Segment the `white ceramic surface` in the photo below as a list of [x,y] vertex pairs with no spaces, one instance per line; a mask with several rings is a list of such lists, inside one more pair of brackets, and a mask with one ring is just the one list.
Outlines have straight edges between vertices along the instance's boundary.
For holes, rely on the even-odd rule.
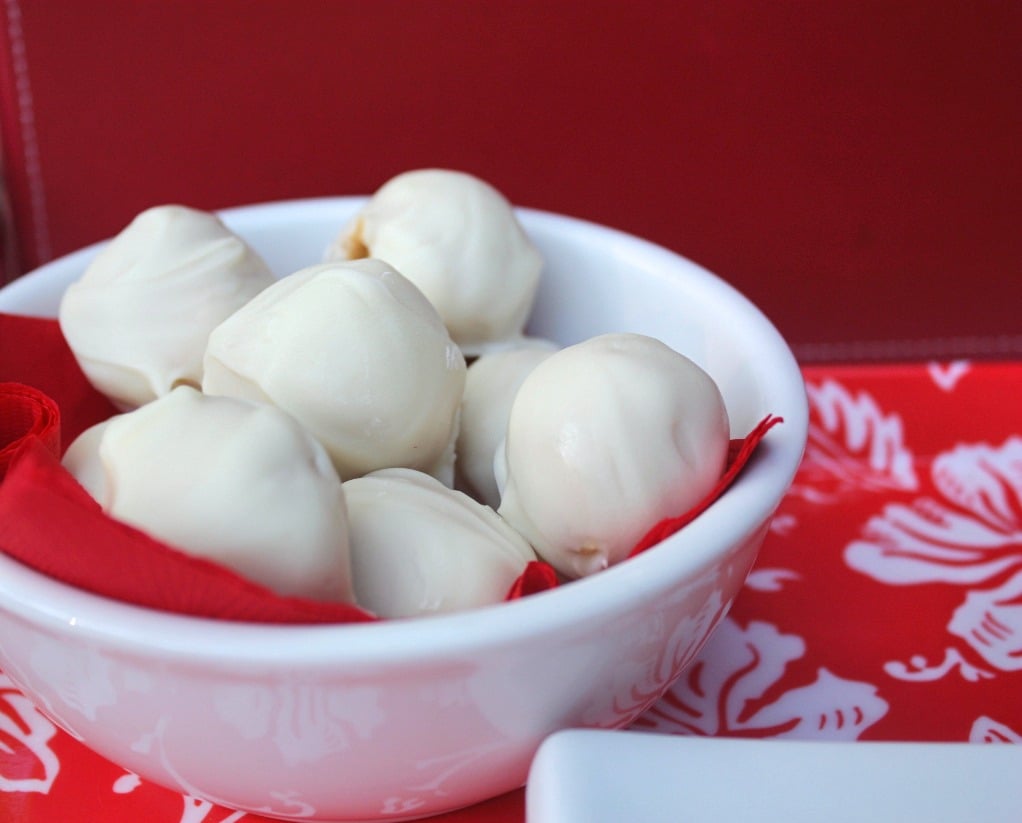
[[[619,727],[634,719],[676,679],[729,607],[755,557],[771,516],[795,472],[805,442],[808,417],[801,375],[785,343],[758,310],[725,283],[669,251],[615,231],[561,216],[522,210],[521,219],[547,260],[530,333],[568,344],[605,331],[632,331],[653,334],[694,359],[719,382],[736,435],[743,435],[768,412],[785,417],[729,492],[683,531],[638,557],[587,579],[513,603],[410,622],[314,627],[241,625],[167,615],[103,599],[59,584],[0,556],[0,667],[62,727],[108,758],[144,777],[225,805],[282,817],[329,820],[405,819],[467,805],[520,786],[540,741],[558,729],[581,726]],[[229,210],[223,216],[282,276],[315,261],[362,198],[336,198],[272,204]],[[54,262],[0,292],[0,311],[54,315],[61,292],[97,250],[93,247]]]
[[1022,811],[1022,746],[960,743],[826,742],[798,740],[750,740],[577,730],[557,733],[543,743],[530,770],[526,804],[528,823],[679,823],[751,823],[757,821],[792,823],[904,823],[910,821],[957,823],[970,820],[997,823],[1017,822]]

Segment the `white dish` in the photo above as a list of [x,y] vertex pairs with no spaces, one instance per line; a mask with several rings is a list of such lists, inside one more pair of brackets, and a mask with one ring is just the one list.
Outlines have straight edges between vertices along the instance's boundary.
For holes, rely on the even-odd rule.
[[750,740],[570,730],[553,735],[541,746],[530,772],[526,795],[527,823],[620,823],[625,820],[646,823],[748,823],[755,821],[782,821],[786,823],[903,823],[907,821],[954,823],[970,820],[998,823],[1017,821],[1022,810],[1022,748],[1010,745],[980,745],[964,743],[817,742],[789,740]]
[[[407,622],[315,627],[240,625],[163,614],[114,602],[59,584],[0,555],[0,667],[59,724],[101,754],[148,779],[224,805],[275,816],[331,820],[408,819],[472,804],[522,785],[536,747],[552,732],[573,726],[625,726],[675,681],[729,607],[754,560],[770,519],[799,463],[808,428],[801,372],[784,341],[760,312],[726,283],[663,248],[616,231],[568,218],[525,209],[520,218],[547,261],[530,332],[565,344],[607,331],[635,331],[658,337],[695,360],[717,380],[727,404],[735,435],[744,435],[768,412],[785,418],[727,494],[680,533],[642,555],[590,578],[524,600],[459,614]],[[278,203],[228,210],[224,220],[254,245],[279,276],[316,261],[362,198],[335,198]],[[0,292],[0,311],[54,316],[62,292],[98,250],[94,246],[47,265]]]

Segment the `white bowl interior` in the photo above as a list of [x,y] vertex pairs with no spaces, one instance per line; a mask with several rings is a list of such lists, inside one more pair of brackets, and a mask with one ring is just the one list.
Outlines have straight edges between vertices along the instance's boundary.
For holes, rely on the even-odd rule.
[[[543,254],[547,265],[528,332],[567,344],[607,331],[633,331],[655,336],[695,360],[715,378],[726,401],[735,437],[744,435],[767,413],[783,415],[786,422],[772,431],[760,454],[725,497],[670,542],[679,544],[674,552],[650,552],[591,578],[521,602],[421,621],[414,633],[394,624],[278,629],[230,624],[153,613],[77,591],[34,573],[0,555],[0,601],[17,602],[22,609],[45,612],[52,621],[65,621],[74,614],[80,625],[158,654],[204,655],[237,664],[250,657],[256,660],[295,656],[308,660],[319,652],[335,662],[339,651],[325,635],[343,631],[346,636],[340,656],[349,660],[418,658],[441,647],[493,643],[531,631],[555,631],[559,624],[593,619],[674,582],[712,562],[723,546],[739,540],[777,505],[800,460],[807,425],[804,391],[798,367],[783,340],[758,309],[721,280],[680,256],[629,235],[572,218],[531,210],[519,210],[523,224]],[[226,223],[250,242],[280,277],[319,261],[329,242],[363,201],[361,196],[278,202],[227,210],[221,214]],[[49,264],[0,291],[0,311],[55,317],[63,289],[78,276],[103,244],[96,244]],[[309,642],[293,643],[295,631],[311,633]],[[182,627],[180,633],[167,630],[167,620]],[[626,576],[633,578],[627,586],[616,582]]]
[[[645,706],[634,690],[656,697],[694,654],[739,588],[772,513],[797,469],[806,437],[807,407],[800,372],[786,344],[759,311],[721,280],[665,249],[604,227],[538,211],[522,210],[519,216],[547,262],[529,332],[568,344],[608,331],[632,331],[655,336],[702,364],[721,387],[736,436],[744,435],[767,413],[783,416],[737,481],[709,510],[658,547],[592,577],[517,601],[429,619],[332,626],[265,626],[176,616],[116,602],[61,584],[0,554],[0,665],[58,720],[105,756],[155,781],[243,808],[262,809],[280,780],[299,782],[328,819],[377,817],[380,803],[401,788],[416,792],[424,810],[441,811],[516,787],[542,737],[567,725],[620,723]],[[312,758],[296,770],[269,736],[250,737],[261,703],[244,703],[226,713],[237,725],[226,727],[218,693],[246,695],[261,694],[280,719],[315,694],[318,705],[359,712],[347,697],[368,694],[391,709],[378,715],[382,730],[360,737],[349,751]],[[225,222],[250,242],[280,277],[319,261],[331,239],[365,199],[332,198],[267,204],[225,211]],[[0,311],[54,317],[63,291],[99,250],[99,244],[57,260],[0,291]],[[78,699],[81,680],[91,680],[98,695],[116,681],[124,684],[109,709],[83,713]],[[155,727],[163,729],[161,760],[154,760],[135,744]],[[216,723],[222,736],[215,750],[193,732]],[[449,719],[447,694],[463,702],[456,716]],[[315,750],[320,718],[308,725]],[[440,789],[421,788],[429,774]]]

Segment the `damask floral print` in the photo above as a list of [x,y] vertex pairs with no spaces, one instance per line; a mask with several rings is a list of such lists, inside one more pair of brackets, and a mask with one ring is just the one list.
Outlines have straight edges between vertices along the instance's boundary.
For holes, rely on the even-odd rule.
[[781,633],[775,625],[755,620],[744,626],[727,617],[680,682],[636,723],[636,727],[666,732],[710,736],[853,740],[888,711],[888,706],[872,684],[848,680],[820,667],[813,683],[792,685],[773,701],[763,704],[763,696],[785,678],[787,664],[807,654],[806,644],[798,635]]
[[[643,709],[662,682],[690,663],[674,686],[633,724],[635,729],[663,733],[828,740],[939,740],[1018,745],[1022,739],[1022,487],[1022,364],[955,363],[878,367],[814,367],[806,370],[812,425],[805,463],[774,521],[753,572],[725,618],[725,603],[714,603],[700,619],[721,623],[703,649],[691,645],[683,625],[651,625],[648,630],[664,640],[664,655],[655,665],[635,666],[623,661],[613,675],[635,685],[633,699],[620,706],[624,719]],[[0,675],[0,818],[36,823],[53,820],[153,821],[157,823],[239,823],[264,819],[161,788],[103,760],[60,731]],[[520,793],[437,820],[470,823],[523,820]],[[102,672],[95,672],[90,685],[68,680],[62,694],[76,711],[106,710]],[[33,672],[51,679],[66,679],[65,666],[40,648]],[[398,818],[416,813],[415,797],[396,797],[383,813]],[[334,740],[330,716],[317,714],[312,742]],[[345,726],[346,734],[371,733],[372,712],[362,714],[359,725]],[[511,712],[492,719],[511,727],[521,721]],[[300,724],[285,724],[283,731],[299,741]],[[500,682],[480,682],[480,690],[500,689]],[[293,716],[304,717],[314,700]]]
[[806,381],[810,410],[809,434],[804,460],[791,492],[813,502],[832,503],[839,501],[843,492],[867,489],[878,491],[915,489],[917,485],[912,453],[905,447],[903,422],[899,414],[883,411],[869,393],[862,391],[854,393],[836,380],[826,379],[819,382]]
[[970,736],[970,741],[978,743],[1001,743],[1022,744],[1022,734],[1006,725],[986,716],[979,716],[973,725]]
[[23,695],[6,675],[0,672],[0,792],[32,792],[45,794],[49,792],[60,769],[60,763],[49,743],[57,733],[57,728],[37,710],[33,704]]
[[[934,459],[930,477],[939,497],[923,496],[907,504],[890,503],[864,525],[860,538],[851,542],[844,552],[849,567],[886,585],[903,586],[934,584],[956,587],[964,592],[960,606],[948,617],[947,632],[994,672],[1022,671],[1022,438],[1012,437],[1000,445],[959,445]],[[918,659],[903,667],[887,666],[891,675],[918,679],[921,672],[946,672],[958,667],[967,678],[971,666],[963,659],[963,666],[925,666]]]

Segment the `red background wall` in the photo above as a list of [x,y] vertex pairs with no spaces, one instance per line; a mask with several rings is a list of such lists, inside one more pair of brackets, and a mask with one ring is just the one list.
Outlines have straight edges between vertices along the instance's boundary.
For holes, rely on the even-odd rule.
[[208,209],[277,198],[369,192],[398,171],[432,164],[463,169],[487,178],[518,204],[565,212],[621,227],[665,244],[729,279],[763,307],[806,359],[1022,354],[1022,163],[1022,4],[1015,2],[820,2],[719,0],[670,2],[407,0],[360,2],[49,0],[7,0],[0,57],[5,167],[17,257],[7,263],[25,268],[116,232],[140,209],[172,200]]

